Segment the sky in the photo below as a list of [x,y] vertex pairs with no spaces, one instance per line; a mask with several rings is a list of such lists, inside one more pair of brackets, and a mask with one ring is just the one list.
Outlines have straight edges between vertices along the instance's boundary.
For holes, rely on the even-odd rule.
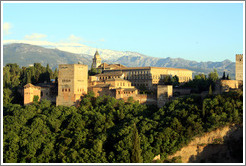
[[201,61],[221,61],[228,59],[235,62],[235,54],[243,54],[243,7],[243,3],[3,3],[3,40],[17,40],[46,41],[58,43],[78,43],[97,48],[121,51],[129,51],[138,52],[145,55],[163,58],[169,57],[174,58],[183,58],[188,60]]

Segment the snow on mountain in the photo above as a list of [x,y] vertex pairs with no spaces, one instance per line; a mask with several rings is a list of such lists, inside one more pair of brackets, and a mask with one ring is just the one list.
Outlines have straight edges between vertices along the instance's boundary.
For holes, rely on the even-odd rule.
[[140,54],[135,52],[123,51],[117,51],[106,49],[98,49],[92,47],[77,43],[65,43],[59,42],[61,43],[55,43],[47,41],[40,41],[22,40],[5,40],[4,39],[3,44],[18,43],[22,43],[40,46],[47,48],[59,49],[59,50],[77,54],[87,54],[93,56],[94,56],[95,53],[97,49],[102,59],[105,60],[115,60],[121,57],[126,56],[139,57],[144,56]]

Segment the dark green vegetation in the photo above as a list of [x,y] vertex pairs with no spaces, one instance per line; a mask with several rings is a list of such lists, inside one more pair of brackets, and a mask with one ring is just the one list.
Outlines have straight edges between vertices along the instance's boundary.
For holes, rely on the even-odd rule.
[[[26,44],[7,44],[9,45],[4,45],[3,50],[3,54],[4,66],[8,63],[16,63],[22,66],[27,66],[34,63],[38,62],[45,66],[48,62],[53,70],[58,67],[58,64],[76,64],[80,62],[86,65],[90,66],[92,62],[92,56],[85,54],[80,55],[58,50],[59,49],[49,49],[37,46]],[[151,57],[140,54],[137,54],[140,56],[133,56],[137,53],[133,53],[133,55],[125,56],[116,59],[113,56],[111,60],[104,60],[103,58],[103,62],[117,64],[119,63],[126,66],[131,67],[140,67],[145,66],[162,67],[185,68],[193,71],[195,75],[202,73],[207,74],[213,71],[215,67],[218,71],[218,73],[221,77],[224,71],[233,79],[235,78],[235,62],[231,62],[230,60],[225,60],[221,62],[199,62],[187,60],[179,58],[169,58],[171,57],[161,58]]]
[[6,105],[10,103],[22,104],[23,103],[23,99],[18,91],[18,88],[21,88],[28,83],[37,84],[37,83],[41,83],[45,82],[49,83],[51,78],[57,80],[58,74],[58,72],[56,68],[53,72],[50,68],[48,63],[46,67],[43,66],[39,63],[34,63],[34,65],[30,67],[24,67],[20,68],[17,64],[7,64],[3,69],[3,96],[4,96],[3,100],[3,104]]
[[138,102],[128,103],[106,96],[96,98],[90,93],[82,99],[80,106],[78,108],[61,106],[56,107],[46,100],[27,106],[23,106],[16,104],[12,104],[4,105],[3,113],[4,115],[4,148],[4,162],[95,162],[99,163],[104,162],[151,162],[155,155],[161,154],[162,159],[178,150],[183,146],[188,144],[193,137],[231,123],[242,123],[243,113],[243,99],[242,92],[232,92],[216,96],[212,96],[202,99],[198,96],[192,96],[184,98],[178,98],[167,104],[163,108],[159,109],[153,106],[140,105]]
[[[159,109],[154,106],[141,105],[130,98],[126,103],[120,100],[107,96],[96,98],[90,93],[82,99],[80,106],[78,108],[52,105],[49,101],[43,100],[39,103],[37,98],[33,105],[21,106],[20,104],[23,100],[18,94],[17,89],[29,82],[33,84],[49,80],[49,78],[57,78],[57,71],[50,70],[48,64],[45,68],[36,62],[33,67],[21,68],[15,64],[6,65],[3,70],[4,76],[4,84],[3,131],[3,152],[4,162],[94,162],[98,163],[103,162],[151,162],[156,155],[161,154],[162,160],[166,158],[168,154],[172,154],[187,144],[196,136],[231,123],[242,123],[243,111],[243,96],[241,91],[231,92],[216,96],[210,95],[203,99],[197,95],[176,99]],[[217,78],[213,72],[208,78]],[[233,151],[237,151],[236,147]]]
[[195,93],[200,93],[204,91],[209,91],[210,94],[212,94],[212,91],[215,89],[216,81],[223,78],[219,78],[219,76],[216,69],[213,70],[215,71],[210,72],[207,76],[203,74],[195,75],[193,80],[192,80],[188,82],[187,81],[184,85],[180,86],[186,88],[191,88],[194,94]]

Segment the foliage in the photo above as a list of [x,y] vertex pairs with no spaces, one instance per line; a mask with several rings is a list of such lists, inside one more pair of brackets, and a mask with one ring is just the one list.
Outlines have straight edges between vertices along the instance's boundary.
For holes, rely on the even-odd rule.
[[192,88],[193,90],[193,92],[200,93],[203,91],[209,91],[210,86],[212,86],[212,90],[216,89],[215,88],[215,85],[217,81],[219,78],[218,74],[216,69],[214,69],[214,71],[209,73],[208,76],[207,76],[203,74],[199,74],[194,76],[194,79],[189,81],[190,82],[187,82],[183,85],[180,87],[188,88]]
[[[220,95],[207,96],[204,100],[198,96],[191,96],[183,98],[178,98],[159,109],[153,106],[142,105],[137,102],[124,102],[108,96],[99,97],[95,98],[93,93],[87,94],[82,100],[78,108],[73,107],[57,106],[51,105],[50,101],[44,100],[39,103],[24,106],[9,103],[3,106],[3,161],[8,163],[13,162],[36,163],[34,162],[55,163],[100,163],[104,162],[117,163],[126,163],[133,162],[132,157],[133,152],[138,155],[141,148],[142,162],[150,163],[156,155],[161,154],[161,158],[165,159],[167,155],[174,153],[183,146],[188,144],[191,139],[196,136],[203,133],[231,123],[242,123],[243,119],[243,92],[231,92]],[[176,159],[170,162],[180,162]]]
[[142,163],[143,160],[142,159],[141,153],[140,142],[140,138],[138,134],[138,131],[136,127],[136,125],[134,122],[133,133],[132,139],[133,141],[133,145],[132,149],[131,162],[134,163]]
[[4,102],[5,104],[9,103],[9,102],[21,104],[23,100],[23,99],[18,91],[21,88],[28,83],[37,84],[37,83],[50,82],[50,79],[57,79],[58,75],[58,73],[57,69],[53,72],[50,68],[48,63],[46,67],[44,67],[39,63],[34,63],[34,66],[24,67],[20,68],[17,64],[6,64],[6,65],[3,69],[3,79],[4,97],[5,95]]
[[209,95],[213,95],[212,86],[211,84],[209,87]]

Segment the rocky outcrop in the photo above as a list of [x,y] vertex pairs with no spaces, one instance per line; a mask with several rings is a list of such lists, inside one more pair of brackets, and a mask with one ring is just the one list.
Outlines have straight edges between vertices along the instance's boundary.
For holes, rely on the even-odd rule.
[[183,163],[199,163],[204,162],[209,163],[235,163],[244,162],[242,161],[243,155],[243,128],[242,126],[230,125],[232,126],[227,126],[208,133],[206,133],[202,136],[201,137],[197,137],[186,146],[181,149],[181,150],[170,156],[168,156],[168,159],[172,159],[172,158],[180,156]]

